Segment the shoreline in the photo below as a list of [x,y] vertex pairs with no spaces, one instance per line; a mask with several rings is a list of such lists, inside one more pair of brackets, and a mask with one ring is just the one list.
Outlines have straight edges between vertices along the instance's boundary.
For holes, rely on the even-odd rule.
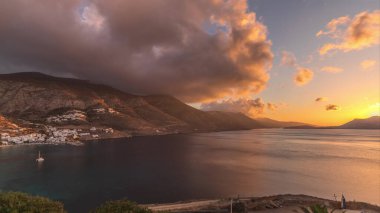
[[[237,203],[243,203],[247,212],[296,212],[294,211],[302,212],[300,207],[307,207],[318,204],[327,206],[329,210],[337,209],[333,212],[343,212],[340,208],[340,201],[338,201],[301,194],[296,195],[292,194],[280,194],[276,195],[257,197],[248,197],[232,198],[234,205]],[[182,201],[171,203],[145,204],[139,206],[145,207],[155,212],[165,211],[170,212],[230,212],[231,198],[221,198],[217,199],[206,199]],[[347,213],[362,212],[371,213],[380,212],[380,206],[364,202],[352,201],[347,201],[347,208],[345,209]]]
[[[182,132],[162,132],[158,134],[140,134],[142,133],[135,134],[131,134],[126,132],[123,134],[111,135],[108,137],[91,138],[85,139],[81,139],[76,141],[54,142],[35,142],[31,143],[29,142],[25,143],[9,144],[1,144],[1,141],[0,144],[0,148],[3,147],[12,147],[30,145],[64,145],[83,146],[85,143],[90,142],[95,142],[103,140],[124,139],[132,138],[137,137],[144,137],[157,136],[178,135],[190,134],[199,133],[211,133],[222,132],[239,131],[243,131],[254,130],[252,129],[243,129],[239,130],[231,130],[209,131],[204,131]],[[257,129],[265,129],[263,128],[254,128]]]
[[[259,129],[275,129],[292,130],[296,130],[292,128],[254,128],[253,129],[249,129],[227,130],[209,131],[177,132],[162,132],[158,134],[140,134],[142,133],[134,134],[130,134],[130,132],[123,132],[123,134],[111,135],[108,137],[91,138],[87,139],[81,139],[76,141],[56,142],[37,142],[29,143],[31,142],[26,143],[8,144],[1,144],[1,140],[0,143],[0,148],[5,147],[12,147],[30,145],[65,145],[82,146],[86,144],[84,143],[91,142],[96,142],[102,140],[123,139],[131,138],[136,137],[157,136],[178,135],[188,134],[207,133],[208,133],[231,132],[255,130]],[[355,129],[358,130],[378,130],[376,129]],[[337,130],[335,129],[323,129],[326,130]],[[315,130],[319,130],[321,129],[317,129]]]

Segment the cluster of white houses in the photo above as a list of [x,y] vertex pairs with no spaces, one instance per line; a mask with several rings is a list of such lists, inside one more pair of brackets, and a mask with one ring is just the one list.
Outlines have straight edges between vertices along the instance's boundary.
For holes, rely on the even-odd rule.
[[86,116],[85,112],[77,110],[69,110],[71,111],[67,111],[65,114],[61,115],[51,116],[46,119],[48,123],[60,123],[70,121],[85,121],[87,120],[87,116]]
[[12,136],[8,133],[1,133],[1,142],[5,144],[14,143],[14,144],[29,143],[40,143],[45,142],[46,138],[46,136],[45,134],[35,133],[26,134],[24,135]]
[[[49,116],[46,120],[49,123],[64,123],[70,121],[85,121],[87,120],[87,116],[85,112],[78,110],[71,110],[66,112],[62,115]],[[93,109],[94,112],[100,114],[108,113],[112,114],[116,114],[120,113],[118,112],[112,108],[97,108]]]
[[106,108],[108,109],[104,108],[96,108],[92,110],[96,112],[96,113],[103,114],[107,112],[111,114],[118,114],[120,113],[112,108]]
[[0,144],[11,144],[34,143],[51,143],[55,144],[71,142],[77,141],[83,139],[100,138],[99,133],[106,134],[113,134],[113,128],[100,129],[96,129],[95,127],[90,128],[89,130],[75,129],[58,128],[50,126],[47,126],[44,133],[28,133],[18,132],[18,134],[5,132],[0,132]]

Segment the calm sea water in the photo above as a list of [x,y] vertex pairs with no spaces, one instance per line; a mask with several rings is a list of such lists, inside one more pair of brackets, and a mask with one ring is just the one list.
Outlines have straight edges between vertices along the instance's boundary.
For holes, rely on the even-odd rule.
[[[264,129],[258,130],[146,137],[140,137],[88,143],[79,147],[67,145],[63,146],[24,146],[0,148],[0,190],[17,190],[49,197],[64,202],[69,212],[84,212],[107,200],[125,198],[141,203],[171,202],[180,200],[237,196],[259,196],[284,193],[301,193],[333,199],[333,195],[344,193],[349,200],[357,200],[380,204],[380,130],[300,130]],[[34,162],[39,149],[45,158],[45,162],[40,165]]]

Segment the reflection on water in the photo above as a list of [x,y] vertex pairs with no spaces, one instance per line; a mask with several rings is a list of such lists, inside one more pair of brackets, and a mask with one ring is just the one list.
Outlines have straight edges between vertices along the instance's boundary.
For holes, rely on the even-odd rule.
[[[258,196],[283,193],[303,193],[333,199],[334,194],[344,193],[349,200],[359,200],[380,204],[380,132],[376,130],[299,130],[263,129],[257,130],[198,134],[145,137],[140,137],[103,142],[88,143],[83,147],[69,146],[28,146],[0,148],[0,190],[18,190],[46,196],[63,201],[68,209],[77,212],[82,212],[106,200],[127,197],[140,203],[169,202],[187,199],[226,197],[239,194],[243,196]],[[35,163],[35,153],[40,149],[46,161],[41,164]]]

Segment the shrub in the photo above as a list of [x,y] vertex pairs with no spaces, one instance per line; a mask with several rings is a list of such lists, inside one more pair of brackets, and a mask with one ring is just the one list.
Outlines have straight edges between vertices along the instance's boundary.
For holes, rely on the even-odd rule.
[[65,213],[64,207],[62,203],[57,201],[53,201],[47,198],[42,197],[38,196],[32,196],[25,193],[17,192],[4,192],[0,194],[0,212],[3,213]]
[[116,213],[152,213],[152,211],[146,208],[138,206],[138,204],[128,200],[117,200],[115,201],[109,201],[92,211],[89,213],[111,213],[109,212]]
[[[329,213],[328,210],[327,206],[323,205],[315,204],[317,205],[310,206],[310,211],[309,209],[304,207],[300,207],[304,213]],[[332,213],[336,210],[335,209],[330,212],[331,213]]]
[[233,212],[239,213],[243,213],[246,212],[246,208],[244,203],[239,201],[235,203],[234,202],[232,206]]

